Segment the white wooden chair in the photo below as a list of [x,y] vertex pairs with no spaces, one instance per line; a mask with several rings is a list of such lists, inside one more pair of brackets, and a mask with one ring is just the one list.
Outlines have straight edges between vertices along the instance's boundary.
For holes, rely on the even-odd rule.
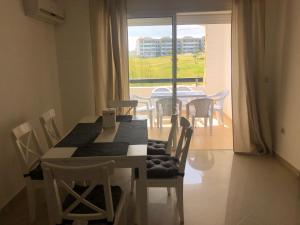
[[118,111],[116,112],[123,110],[123,109],[127,109],[128,110],[123,113],[126,115],[127,115],[131,113],[135,116],[136,116],[136,108],[138,104],[138,101],[136,100],[112,100],[108,102],[108,107],[110,108],[114,108]]
[[[108,161],[110,162],[87,166],[64,166],[56,165],[44,162],[42,164],[45,179],[46,191],[48,198],[52,201],[49,205],[53,206],[53,211],[57,218],[54,218],[53,222],[57,224],[74,224],[79,225],[88,224],[88,222],[92,220],[97,224],[120,224],[126,224],[126,219],[124,213],[124,206],[126,202],[126,194],[119,186],[110,186],[110,177],[113,172],[114,166],[114,161]],[[83,183],[88,184],[85,186],[73,185],[77,183]]]
[[161,140],[157,140],[149,139],[148,142],[147,155],[158,155],[171,154],[172,146],[173,148],[175,142],[176,136],[175,138],[176,133],[176,129],[178,124],[178,116],[179,115],[175,114],[171,116],[171,127],[167,141]]
[[224,90],[214,95],[208,97],[214,101],[213,109],[215,113],[217,111],[218,119],[219,124],[224,125],[224,103],[225,99],[228,95],[229,94],[229,90]]
[[[190,125],[189,121],[181,116],[180,123],[182,128],[176,151],[176,153],[174,157],[168,155],[152,156],[147,156],[147,187],[165,187],[168,189],[168,193],[170,193],[170,188],[175,188],[176,192],[178,211],[179,209],[180,222],[183,223],[184,221],[184,216],[183,193],[183,184],[185,169],[186,162],[191,139],[193,131],[193,129]],[[136,174],[137,180],[138,178],[138,174]]]
[[56,122],[56,116],[55,111],[54,109],[50,109],[50,110],[41,115],[40,120],[46,136],[47,141],[49,148],[51,148],[57,144],[61,138],[61,135],[58,129]]
[[138,102],[138,104],[136,108],[136,112],[137,114],[142,113],[148,114],[149,122],[150,122],[150,126],[152,129],[153,125],[153,115],[155,108],[152,104],[151,98],[142,97],[140,96],[135,95],[131,96],[131,99],[139,101]]
[[[156,101],[157,124],[157,126],[161,128],[162,128],[163,124],[163,118],[164,116],[168,116],[171,117],[173,113],[172,108],[172,98],[162,98]],[[176,114],[181,115],[182,111],[182,102],[180,99],[176,99]]]
[[187,104],[186,108],[187,112],[187,118],[192,117],[192,126],[195,127],[195,119],[198,118],[204,118],[204,126],[207,127],[207,121],[209,118],[210,131],[210,135],[212,135],[213,121],[213,101],[209,98],[199,98],[201,99],[197,99],[193,100]]
[[13,129],[12,134],[13,132],[13,137],[17,147],[18,152],[18,156],[23,174],[25,181],[26,188],[28,200],[29,217],[31,224],[35,220],[36,216],[36,201],[35,192],[37,188],[43,188],[43,176],[40,161],[41,156],[44,154],[37,135],[35,131],[30,123],[26,122]]
[[[167,141],[157,140],[148,140],[147,153],[147,155],[171,155],[172,148],[174,147],[174,143],[176,142],[176,132],[178,116],[175,113],[171,118],[171,124],[172,124]],[[132,170],[131,183],[131,193],[133,193],[134,189],[134,184],[135,179],[134,174],[134,169]]]

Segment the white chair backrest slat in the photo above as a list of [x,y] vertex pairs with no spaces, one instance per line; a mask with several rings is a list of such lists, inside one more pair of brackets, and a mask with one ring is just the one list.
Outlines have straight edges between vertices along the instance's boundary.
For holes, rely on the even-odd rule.
[[30,123],[26,122],[15,128],[12,131],[16,145],[18,150],[18,154],[23,171],[24,174],[28,174],[40,161],[40,158],[43,154],[44,153],[42,149],[37,135],[35,131]]
[[184,143],[179,160],[179,171],[180,173],[184,173],[186,164],[187,157],[190,145],[190,143],[193,131],[192,127],[190,127],[185,131],[184,142]]
[[180,158],[182,151],[182,147],[184,143],[184,139],[186,134],[186,130],[191,126],[189,120],[183,117],[180,118],[180,123],[181,131],[177,146],[176,151],[175,157],[178,159]]
[[43,114],[40,119],[41,121],[42,126],[46,135],[46,137],[49,148],[53,147],[54,145],[58,143],[58,142],[61,138],[61,135],[58,129],[55,118],[56,116],[55,111],[54,109],[50,109],[50,110]]
[[180,119],[181,132],[177,147],[175,156],[179,161],[179,171],[180,173],[184,173],[187,157],[189,149],[190,143],[192,136],[193,130],[191,126],[189,121],[186,118],[182,117]]
[[[61,219],[80,220],[95,220],[106,219],[109,221],[113,221],[114,213],[112,197],[110,185],[110,176],[113,172],[115,161],[109,161],[109,162],[88,166],[80,166],[76,167],[55,165],[50,163],[43,162],[42,166],[44,173],[44,178],[48,192],[55,200],[59,216],[62,215]],[[103,185],[106,209],[99,208],[87,199],[87,197],[97,185]],[[67,208],[63,208],[63,199],[61,195],[62,191],[70,195],[75,199]],[[74,190],[72,184],[75,182],[86,183],[89,185],[82,193],[78,193]],[[72,213],[72,210],[76,208],[79,204],[83,204],[89,209],[93,211],[93,213]]]
[[168,138],[167,148],[166,152],[171,152],[172,145],[174,138],[175,134],[176,136],[176,132],[177,124],[178,116],[177,114],[173,114],[171,118],[171,128]]

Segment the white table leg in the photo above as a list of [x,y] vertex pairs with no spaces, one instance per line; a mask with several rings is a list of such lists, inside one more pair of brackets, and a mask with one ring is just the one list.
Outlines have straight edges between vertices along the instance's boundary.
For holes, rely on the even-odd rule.
[[143,163],[143,164],[139,166],[139,178],[137,179],[136,186],[136,205],[137,221],[138,225],[147,225],[148,223],[148,197],[147,193],[146,176],[146,162]]
[[58,214],[57,215],[58,210],[54,207],[57,207],[57,205],[55,201],[56,200],[51,197],[56,195],[54,194],[56,193],[51,193],[53,189],[49,188],[52,185],[49,181],[48,183],[46,182],[50,180],[48,179],[46,179],[48,175],[47,173],[43,172],[44,177],[45,179],[44,183],[45,187],[45,193],[47,204],[48,215],[49,225],[52,225],[59,224],[62,222]]

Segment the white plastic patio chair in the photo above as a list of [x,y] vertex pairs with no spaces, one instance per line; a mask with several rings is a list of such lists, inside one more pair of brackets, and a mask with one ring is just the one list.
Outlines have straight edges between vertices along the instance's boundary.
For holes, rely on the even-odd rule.
[[16,144],[17,150],[17,155],[19,159],[25,182],[26,189],[27,193],[29,214],[29,218],[31,223],[35,221],[36,215],[36,189],[40,189],[44,188],[43,177],[42,171],[40,163],[40,159],[44,153],[37,135],[35,131],[30,123],[27,122],[20,125],[12,130],[14,141]]
[[143,97],[135,95],[133,95],[132,94],[131,99],[136,100],[138,100],[138,104],[136,108],[136,112],[137,114],[141,113],[145,113],[148,114],[149,122],[150,122],[150,126],[152,129],[153,125],[153,115],[155,108],[152,104],[152,102],[150,98]]
[[199,98],[201,99],[197,99],[193,100],[187,104],[186,108],[187,112],[187,115],[188,119],[191,115],[192,119],[192,126],[195,127],[195,119],[198,118],[203,118],[204,120],[204,126],[207,127],[207,121],[209,118],[210,131],[210,135],[212,135],[213,121],[213,101],[209,98]]
[[[165,116],[169,116],[170,118],[173,114],[172,109],[172,98],[161,98],[156,101],[156,105],[157,121],[157,127],[158,127],[162,128],[163,124],[163,117]],[[182,102],[180,99],[176,99],[176,113],[177,115],[181,115],[182,111]]]
[[50,109],[50,110],[41,115],[40,120],[46,136],[47,141],[49,148],[51,148],[58,143],[61,138],[61,135],[58,129],[56,121],[56,116],[55,111],[54,109]]
[[153,88],[152,93],[171,93],[172,92],[170,88],[164,87],[159,87],[154,89]]
[[192,92],[193,91],[190,87],[184,86],[177,86],[177,88],[176,88],[178,92]]
[[112,100],[108,102],[108,107],[111,108],[115,108],[117,111],[117,113],[122,111],[123,109],[127,109],[127,111],[124,111],[124,114],[127,115],[131,113],[135,116],[136,116],[136,108],[138,104],[138,101],[136,100]]
[[190,87],[184,86],[177,86],[177,94],[178,98],[182,101],[183,105],[185,105],[193,99],[190,97],[188,97],[180,98],[180,92],[182,93],[186,93],[193,92],[193,91]]
[[[54,223],[63,225],[66,224],[66,220],[73,221],[73,224],[79,225],[88,224],[89,221],[94,221],[95,224],[112,224],[116,225],[121,223],[126,218],[120,218],[124,209],[126,195],[119,186],[110,186],[110,177],[113,172],[114,166],[114,161],[108,161],[110,162],[87,166],[66,166],[56,165],[44,162],[41,164],[44,172],[45,180],[46,193],[48,197],[48,205],[53,206],[52,214],[55,215],[52,219]],[[80,183],[87,185],[75,185]]]
[[[193,131],[188,120],[182,117],[181,116],[180,123],[181,127],[182,127],[180,136],[177,147],[175,156],[165,155],[147,156],[147,179],[146,183],[148,188],[157,187],[166,187],[170,195],[170,188],[175,188],[176,192],[177,200],[177,204],[179,211],[180,223],[183,224],[184,222],[184,213],[183,190],[183,183],[185,171],[186,162]],[[136,179],[138,179],[138,172],[136,175]],[[166,167],[163,165],[168,165]]]
[[224,103],[225,99],[228,95],[229,94],[229,90],[224,90],[214,95],[208,97],[214,101],[213,109],[215,113],[216,111],[218,115],[218,121],[223,127],[224,125]]

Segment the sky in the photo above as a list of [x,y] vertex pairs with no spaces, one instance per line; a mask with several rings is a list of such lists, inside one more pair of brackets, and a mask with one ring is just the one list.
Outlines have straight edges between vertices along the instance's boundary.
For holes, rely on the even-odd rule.
[[[161,26],[129,26],[128,29],[128,33],[129,51],[131,51],[135,50],[136,46],[136,42],[138,38],[143,37],[161,38],[162,37],[171,37],[172,35],[172,26],[168,25],[163,25]],[[178,25],[177,28],[177,37],[180,38],[187,36],[197,37],[201,37],[205,36],[205,26],[197,25]]]

